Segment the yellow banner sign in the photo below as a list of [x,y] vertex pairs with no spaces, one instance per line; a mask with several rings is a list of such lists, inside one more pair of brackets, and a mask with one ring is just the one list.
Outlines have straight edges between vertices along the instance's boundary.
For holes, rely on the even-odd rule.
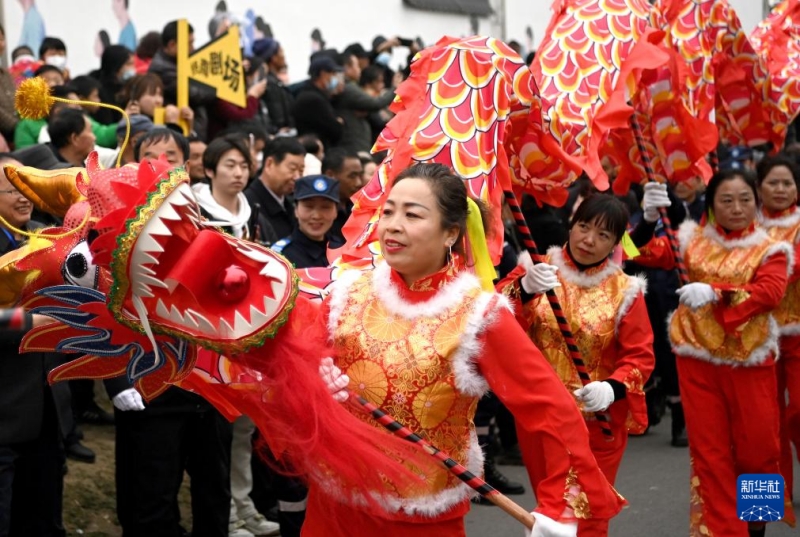
[[190,55],[188,24],[185,19],[178,20],[177,97],[179,107],[188,106],[189,98],[189,78],[216,89],[218,98],[241,107],[247,107],[246,90],[238,26],[233,26],[224,34]]

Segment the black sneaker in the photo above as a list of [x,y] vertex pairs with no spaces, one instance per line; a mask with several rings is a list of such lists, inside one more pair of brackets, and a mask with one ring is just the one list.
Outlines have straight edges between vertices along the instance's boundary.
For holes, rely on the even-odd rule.
[[67,458],[77,461],[91,464],[95,462],[95,453],[89,448],[78,442],[65,446],[65,453]]
[[497,464],[513,466],[522,466],[524,465],[519,445],[517,444],[512,447],[507,449],[503,449],[500,454],[496,458],[496,462]]
[[510,480],[504,475],[498,471],[493,461],[487,460],[484,465],[484,478],[487,483],[505,495],[520,495],[525,493],[525,489],[523,485],[519,483]]
[[81,423],[91,424],[105,426],[110,425],[114,425],[114,416],[96,405],[88,408],[79,414],[78,418]]

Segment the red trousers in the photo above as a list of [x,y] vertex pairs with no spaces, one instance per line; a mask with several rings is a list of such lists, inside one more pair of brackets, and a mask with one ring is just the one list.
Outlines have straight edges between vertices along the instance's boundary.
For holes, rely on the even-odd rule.
[[[613,439],[609,441],[608,436],[603,434],[598,421],[592,421],[587,424],[590,435],[590,447],[601,470],[609,483],[614,484],[615,480],[628,439],[628,433],[626,425],[626,421],[628,410],[627,402],[623,400],[612,405],[609,410],[611,421],[611,427]],[[609,520],[589,520],[587,521],[579,521],[578,532],[578,537],[606,537],[608,534]]]
[[736,507],[737,475],[751,473],[780,473],[779,414],[777,402],[777,385],[774,363],[756,367],[733,367],[713,364],[691,357],[677,356],[679,382],[695,474],[699,482],[698,490],[702,504],[703,521],[714,536],[748,537],[748,524],[738,519]]
[[780,339],[780,358],[776,365],[778,392],[778,402],[780,413],[781,472],[784,478],[787,495],[786,515],[787,522],[792,509],[791,503],[793,496],[793,460],[791,443],[798,452],[798,457],[800,461],[800,336],[787,336]]

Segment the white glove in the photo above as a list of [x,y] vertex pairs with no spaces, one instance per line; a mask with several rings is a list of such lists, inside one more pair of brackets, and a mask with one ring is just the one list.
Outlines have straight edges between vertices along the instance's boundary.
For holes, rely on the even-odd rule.
[[713,302],[716,302],[718,298],[714,289],[708,284],[700,282],[685,284],[675,292],[679,295],[679,302],[685,305],[692,309],[696,309]]
[[538,512],[532,512],[535,522],[530,537],[577,537],[578,522],[574,522],[560,523]]
[[613,388],[609,383],[601,381],[594,381],[581,388],[573,392],[577,399],[584,403],[583,410],[586,412],[592,412],[605,411],[615,400]]
[[519,258],[519,263],[526,269],[526,273],[521,279],[520,283],[525,292],[532,294],[540,294],[552,289],[560,286],[557,276],[558,266],[542,263],[534,264],[528,252],[523,252]]
[[142,398],[138,391],[134,388],[130,388],[120,392],[113,397],[112,400],[113,405],[118,409],[122,411],[139,411],[144,410],[145,406]]
[[342,373],[341,369],[334,365],[333,359],[330,356],[322,360],[320,364],[319,373],[322,379],[326,384],[329,391],[335,400],[341,403],[347,401],[349,394],[347,387],[350,381],[349,377]]
[[665,208],[671,206],[671,201],[667,192],[667,184],[651,182],[644,185],[643,208],[643,217],[646,222],[652,223],[657,221],[660,217],[659,208]]

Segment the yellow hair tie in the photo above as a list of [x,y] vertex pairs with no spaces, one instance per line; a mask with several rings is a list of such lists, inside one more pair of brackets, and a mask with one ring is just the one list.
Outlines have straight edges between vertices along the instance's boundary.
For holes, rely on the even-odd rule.
[[632,239],[627,231],[625,231],[622,237],[621,241],[621,245],[628,259],[633,259],[639,256],[640,252],[634,243]]
[[496,272],[490,257],[483,224],[480,209],[476,202],[468,197],[468,209],[466,234],[472,256],[473,257],[474,269],[481,283],[481,286],[484,291],[490,292],[494,291],[494,280],[496,276]]

